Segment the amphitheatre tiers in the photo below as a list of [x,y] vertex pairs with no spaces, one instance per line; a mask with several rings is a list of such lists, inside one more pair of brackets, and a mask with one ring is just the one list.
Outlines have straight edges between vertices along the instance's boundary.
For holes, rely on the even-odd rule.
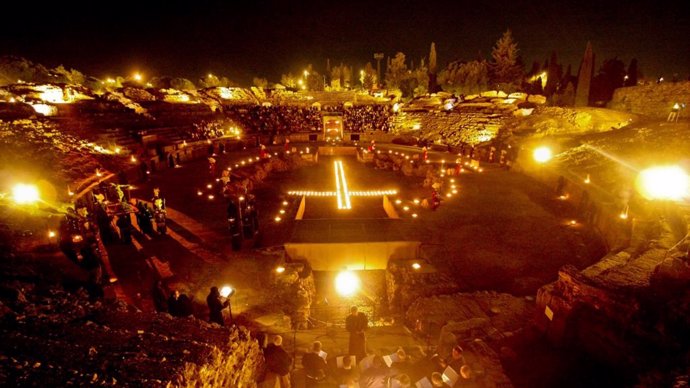
[[[690,124],[686,117],[668,121],[669,101],[689,104],[690,82],[643,85],[617,89],[607,107],[556,106],[542,94],[491,90],[473,94],[429,93],[406,99],[395,93],[344,90],[220,87],[194,88],[145,86],[129,83],[105,88],[54,82],[23,82],[0,86],[0,204],[2,261],[0,270],[0,382],[8,385],[257,386],[266,371],[264,347],[271,336],[279,333],[296,364],[292,372],[294,386],[304,386],[301,358],[315,339],[322,342],[332,364],[349,350],[344,318],[353,303],[370,318],[367,352],[387,356],[402,347],[413,360],[425,360],[435,353],[450,357],[454,345],[462,345],[475,387],[584,386],[595,380],[609,386],[687,384],[690,317],[687,199],[658,201],[641,195],[634,186],[640,171],[653,164],[686,163],[690,150]],[[69,208],[84,205],[93,213],[102,196],[117,220],[111,220],[114,240],[103,244],[105,285],[94,289],[88,272],[64,256],[58,229]],[[167,233],[158,224],[149,234],[137,211],[127,212],[125,203],[155,204],[154,187],[165,195]],[[211,286],[231,286],[231,315],[224,309],[226,327],[207,321],[206,295]],[[192,308],[185,318],[164,311],[154,287],[158,280],[190,297]],[[41,192],[41,203],[22,206],[13,203],[12,184],[33,181]],[[344,296],[333,287],[341,271],[356,275],[360,289]],[[549,158],[537,162],[534,151],[549,146]],[[131,221],[131,241],[124,242],[122,222]]]

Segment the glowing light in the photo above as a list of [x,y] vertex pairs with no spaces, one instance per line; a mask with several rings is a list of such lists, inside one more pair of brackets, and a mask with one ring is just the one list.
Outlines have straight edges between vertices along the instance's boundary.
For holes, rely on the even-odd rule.
[[136,163],[137,161],[137,159],[132,155],[130,159],[132,163]]
[[419,270],[421,267],[422,266],[418,263],[416,262],[411,265],[414,270]]
[[215,198],[214,195],[208,195],[208,198],[209,200],[213,200]]
[[197,195],[199,196],[203,195],[203,192],[199,190],[198,192],[197,190]]
[[413,218],[417,218],[418,216],[418,214],[417,213],[413,213],[412,216]]
[[116,147],[114,150],[115,153],[117,154],[121,153],[121,149],[120,147]]
[[398,112],[400,108],[400,104],[398,103],[394,103],[392,108],[393,112]]
[[44,104],[31,104],[35,112],[41,114],[45,116],[52,116],[56,114],[57,114],[57,109],[55,106]]
[[33,185],[25,184],[18,184],[13,187],[12,192],[13,200],[18,204],[29,204],[37,202],[39,199],[39,192],[37,187]]
[[226,298],[233,294],[235,290],[230,286],[223,286],[220,291],[220,295],[225,298]]
[[452,195],[451,193],[447,193],[446,196],[447,197],[449,198],[453,196]]
[[275,271],[280,274],[281,273],[285,272],[285,267],[283,266],[280,266],[276,267]]
[[288,202],[287,201],[283,201],[282,205],[283,204],[285,206],[289,205],[288,204]]
[[340,295],[345,296],[350,296],[356,293],[360,286],[360,281],[356,274],[350,271],[343,271],[338,274],[335,280],[335,286],[336,290]]
[[586,178],[584,179],[584,183],[587,184],[589,184],[591,182],[590,175],[591,174],[587,174]]
[[133,76],[134,79],[139,82],[142,81],[143,78],[141,74],[139,73],[135,73]]
[[455,189],[453,189],[452,192],[452,194],[457,194],[457,190]]
[[409,206],[404,206],[403,209],[405,211],[409,211]]
[[636,185],[637,189],[643,197],[653,200],[672,200],[676,201],[681,200],[690,196],[690,178],[684,170],[678,166],[673,165],[671,166],[658,166],[649,168],[641,171],[636,180]]
[[444,106],[444,108],[448,111],[452,110],[454,106],[452,102],[448,101],[450,102],[447,102]]
[[209,189],[210,189],[214,186],[212,184],[208,184],[207,187]]
[[274,218],[275,222],[279,222],[283,219],[279,216],[277,216]]
[[545,163],[552,159],[553,155],[551,150],[550,148],[545,146],[543,146],[536,148],[533,152],[533,157],[536,162],[541,163]]
[[419,199],[415,199],[413,200],[414,204],[418,205],[420,202],[420,200]]
[[577,221],[575,220],[570,220],[569,224],[574,226],[575,225],[577,224]]
[[619,214],[619,218],[625,220],[627,220],[629,216],[628,214],[629,212],[629,206],[626,205],[625,209]]
[[399,199],[396,199],[395,202],[396,204],[400,204],[403,202]]
[[51,238],[51,239],[56,237],[56,232],[51,230],[49,231],[48,232],[48,237]]

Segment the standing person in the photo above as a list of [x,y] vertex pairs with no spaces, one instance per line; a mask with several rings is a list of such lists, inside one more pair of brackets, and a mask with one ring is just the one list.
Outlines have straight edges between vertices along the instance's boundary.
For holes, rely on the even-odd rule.
[[366,355],[366,346],[365,331],[368,327],[368,319],[364,313],[359,312],[357,306],[352,306],[350,310],[350,314],[346,319],[346,330],[350,333],[349,342],[349,354],[356,356],[358,361],[362,360]]
[[161,208],[164,209],[166,208],[166,202],[165,198],[161,192],[159,186],[155,186],[153,189],[153,196],[151,200],[152,203],[155,203],[157,199],[161,199]]
[[284,148],[284,152],[288,152],[290,149],[290,142],[289,138],[287,138],[285,139]]
[[209,321],[213,323],[217,323],[222,326],[224,326],[224,321],[223,317],[222,310],[230,305],[229,298],[224,301],[221,301],[221,296],[218,288],[214,286],[215,287],[211,287],[209,295],[207,297],[207,302],[209,310]]
[[260,146],[259,157],[260,159],[264,159],[267,158],[267,149],[265,145],[261,144]]
[[422,150],[422,157],[424,161],[427,161],[428,159],[428,150],[426,146],[424,146]]
[[290,368],[292,364],[292,358],[282,346],[282,338],[280,335],[276,335],[273,340],[273,343],[266,348],[264,352],[266,363],[267,371],[263,386],[274,388],[290,388],[291,384],[290,379]]
[[182,316],[181,311],[181,307],[180,294],[179,290],[174,290],[170,295],[167,301],[167,305],[168,311],[173,317],[178,317]]
[[156,311],[161,312],[168,312],[168,299],[167,292],[164,285],[163,280],[158,279],[154,284],[152,288],[152,297]]
[[216,175],[216,162],[215,158],[211,157],[208,158],[209,166],[209,173],[211,177],[215,177]]
[[325,358],[325,353],[322,355],[322,345],[320,341],[313,341],[311,352],[305,354],[302,358],[302,363],[305,373],[305,387],[308,388],[318,387],[320,382],[324,381],[326,377],[327,364]]

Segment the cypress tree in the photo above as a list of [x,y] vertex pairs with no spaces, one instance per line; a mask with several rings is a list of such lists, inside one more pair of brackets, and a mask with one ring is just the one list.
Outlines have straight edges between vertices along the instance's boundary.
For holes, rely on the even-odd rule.
[[575,106],[587,106],[589,103],[590,89],[594,65],[594,56],[591,44],[591,42],[588,42],[586,48],[580,68],[578,75],[577,87],[575,97]]

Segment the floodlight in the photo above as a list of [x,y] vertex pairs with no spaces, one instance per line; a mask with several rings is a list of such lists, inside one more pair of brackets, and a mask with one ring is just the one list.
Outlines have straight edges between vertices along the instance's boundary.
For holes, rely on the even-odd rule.
[[536,148],[533,152],[533,157],[536,162],[541,163],[545,163],[552,159],[553,156],[552,151],[549,147],[543,146]]
[[18,184],[13,187],[12,191],[13,195],[13,200],[18,204],[31,204],[37,202],[39,199],[39,193],[38,189],[35,185],[23,184]]
[[340,295],[345,296],[351,296],[359,289],[360,285],[360,281],[356,274],[350,271],[341,271],[337,276],[335,280],[335,284],[336,290]]

